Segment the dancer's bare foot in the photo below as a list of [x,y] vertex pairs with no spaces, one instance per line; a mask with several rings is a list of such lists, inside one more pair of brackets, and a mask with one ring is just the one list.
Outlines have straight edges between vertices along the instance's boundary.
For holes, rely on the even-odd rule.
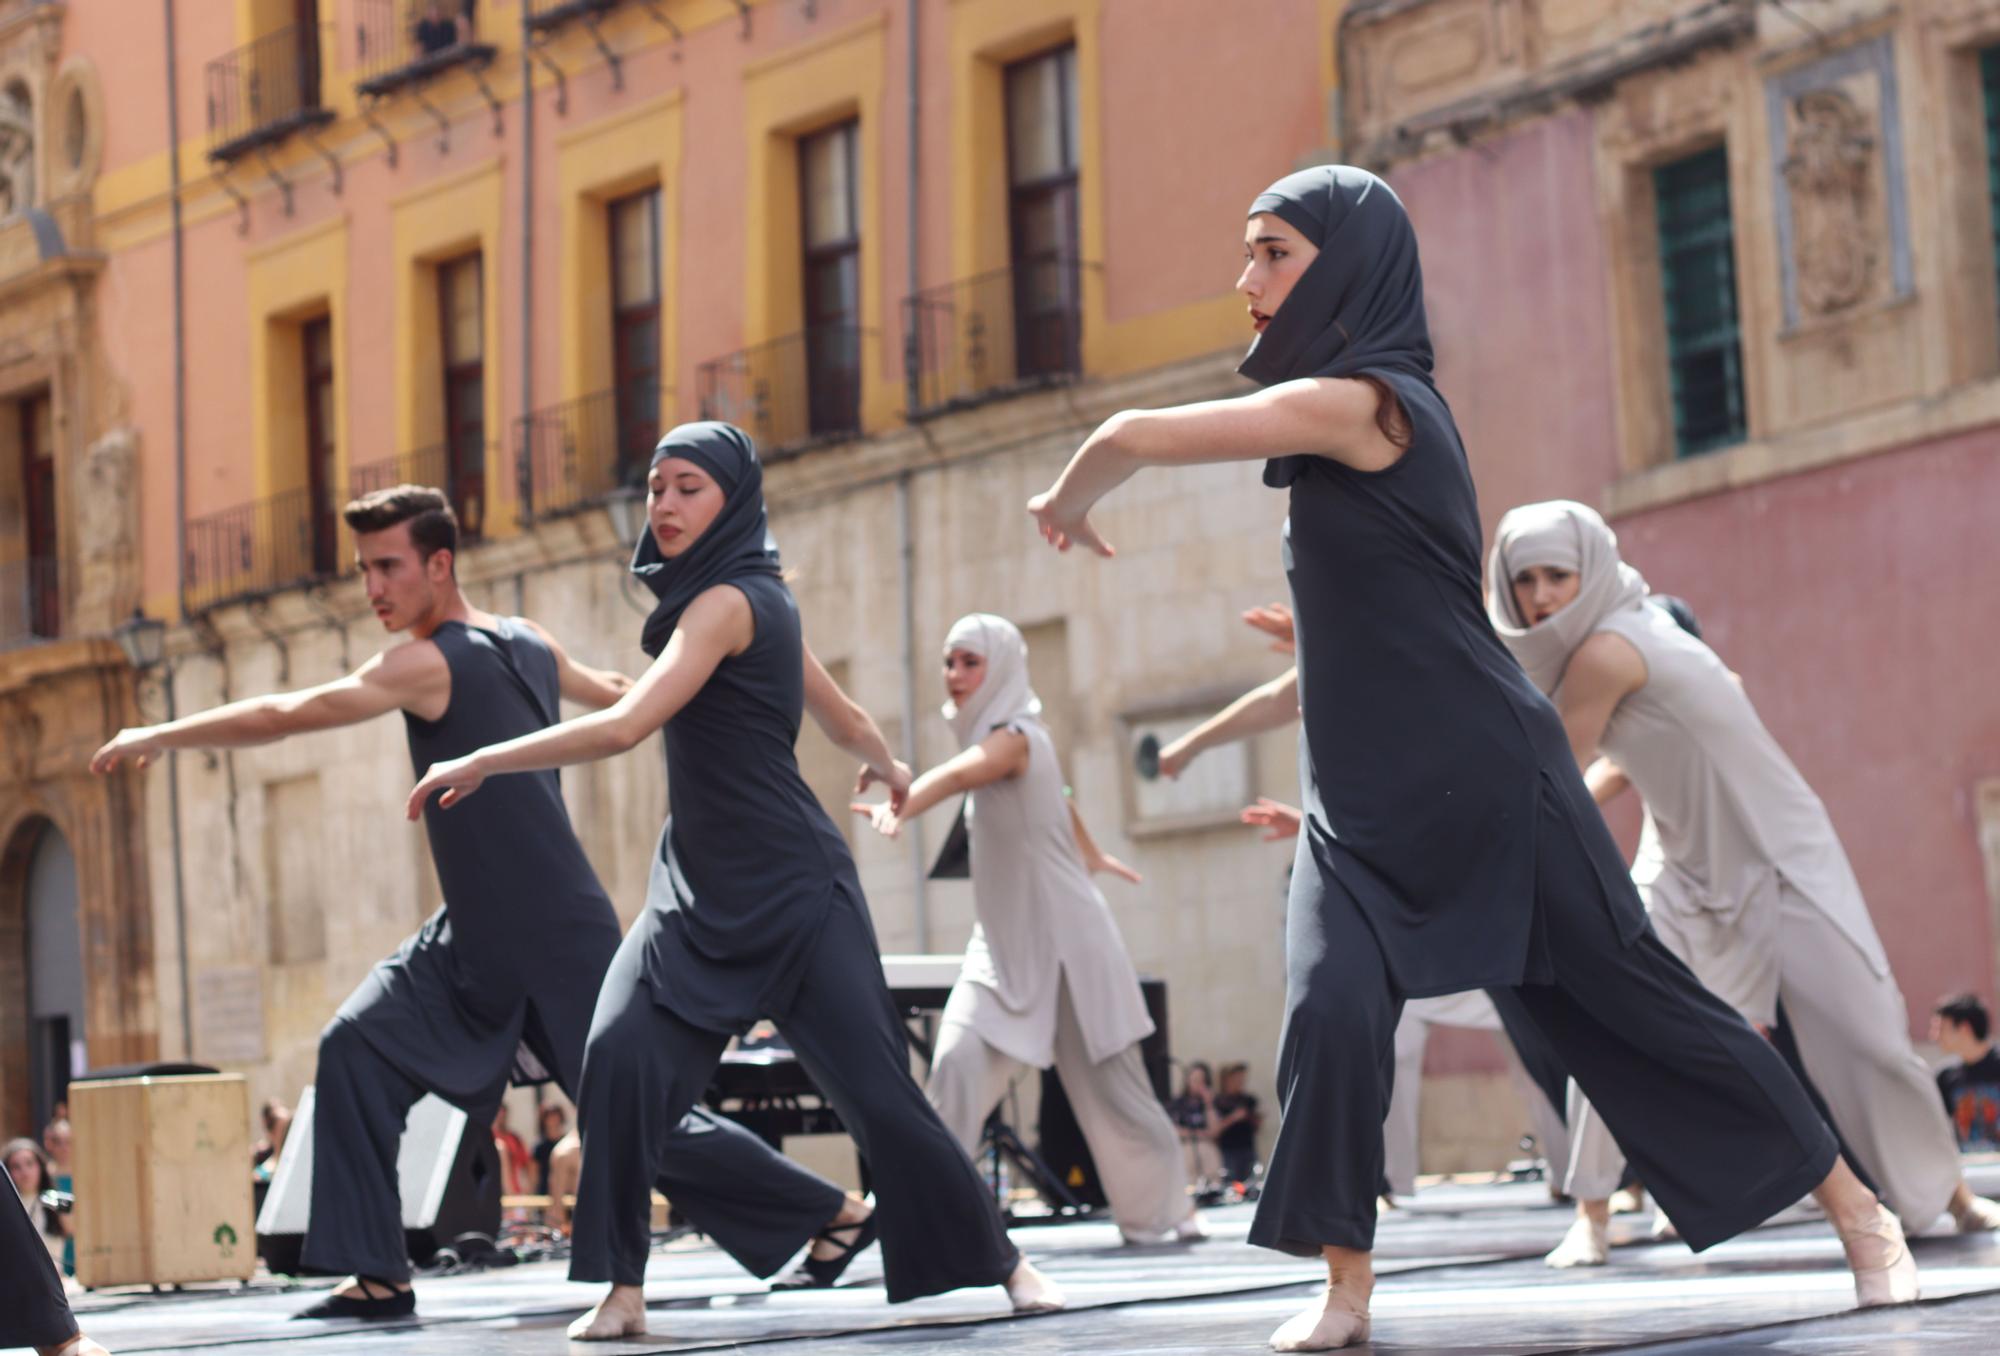
[[642,1286],[614,1285],[605,1298],[569,1326],[566,1336],[573,1341],[607,1341],[630,1337],[643,1337],[647,1335],[647,1320]]
[[1329,1247],[1324,1250],[1329,1265],[1329,1281],[1321,1300],[1280,1326],[1269,1340],[1273,1350],[1286,1352],[1331,1350],[1367,1342],[1370,1331],[1369,1303],[1373,1286],[1372,1259],[1367,1252]]
[[1037,1269],[1023,1255],[1004,1285],[1015,1313],[1033,1313],[1057,1311],[1066,1308],[1066,1299],[1059,1287]]
[[1969,1233],[2000,1230],[2000,1201],[1977,1196],[1967,1183],[1961,1180],[1948,1204],[1948,1208],[1960,1233]]
[[1841,1229],[1842,1244],[1854,1276],[1858,1308],[1909,1303],[1920,1298],[1917,1267],[1907,1246],[1901,1225],[1893,1213],[1878,1204],[1872,1221],[1860,1227]]
[[1642,1185],[1628,1188],[1621,1188],[1614,1192],[1609,1199],[1608,1207],[1611,1215],[1639,1213],[1644,1210],[1646,1203],[1646,1194]]
[[1609,1203],[1603,1200],[1580,1200],[1578,1204],[1577,1218],[1559,1245],[1545,1257],[1545,1265],[1557,1269],[1603,1266],[1608,1262],[1608,1239]]
[[1205,1224],[1198,1211],[1191,1210],[1188,1215],[1173,1231],[1174,1241],[1185,1244],[1206,1241],[1210,1236]]
[[39,1356],[110,1356],[106,1349],[86,1335],[80,1333],[65,1342],[54,1346],[43,1346],[35,1349]]
[[1656,1206],[1654,1219],[1650,1230],[1652,1240],[1658,1242],[1678,1240],[1680,1236],[1676,1227],[1665,1211]]

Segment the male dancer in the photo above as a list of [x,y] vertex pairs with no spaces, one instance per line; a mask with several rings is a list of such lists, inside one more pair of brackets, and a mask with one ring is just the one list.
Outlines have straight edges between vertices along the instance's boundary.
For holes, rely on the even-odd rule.
[[[476,1127],[489,1124],[521,1049],[574,1097],[597,990],[620,940],[619,923],[570,826],[555,773],[498,779],[470,810],[424,816],[445,905],[350,995],[321,1037],[317,1080],[311,1215],[302,1259],[309,1268],[350,1278],[298,1317],[391,1319],[415,1312],[399,1208],[397,1153],[408,1109],[429,1091],[465,1109]],[[576,663],[539,625],[480,612],[466,602],[454,577],[457,519],[439,490],[404,485],[372,493],[345,507],[370,603],[386,630],[412,635],[338,680],[307,690],[246,699],[170,723],[122,731],[92,758],[92,770],[107,774],[128,759],[141,769],[166,749],[241,747],[403,711],[415,770],[557,722],[559,695],[600,709],[615,702],[630,680]],[[770,1275],[817,1230],[860,1225],[869,1208],[779,1155],[734,1123],[696,1109],[671,1134],[660,1186],[683,1212],[755,1275]]]

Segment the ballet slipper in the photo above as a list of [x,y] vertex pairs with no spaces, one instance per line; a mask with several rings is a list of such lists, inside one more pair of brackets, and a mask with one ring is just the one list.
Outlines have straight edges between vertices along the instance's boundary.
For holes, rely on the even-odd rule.
[[1896,1216],[1878,1204],[1872,1221],[1843,1238],[1843,1247],[1854,1277],[1858,1308],[1911,1303],[1919,1298],[1919,1282],[1916,1264],[1908,1249],[1903,1230]]
[[1660,1242],[1678,1240],[1680,1236],[1676,1227],[1664,1210],[1656,1207],[1654,1219],[1651,1226],[1651,1237],[1653,1241]]
[[1602,1266],[1608,1262],[1608,1238],[1606,1229],[1586,1218],[1580,1217],[1574,1221],[1561,1243],[1544,1258],[1546,1266],[1556,1269]]
[[1176,1226],[1173,1232],[1174,1242],[1188,1244],[1206,1241],[1211,1236],[1198,1212],[1191,1210],[1187,1217]]
[[1329,1286],[1321,1302],[1288,1320],[1273,1333],[1269,1343],[1273,1350],[1283,1352],[1334,1350],[1363,1343],[1369,1340],[1371,1319],[1368,1311],[1354,1309]]
[[1023,1256],[1006,1282],[1005,1287],[1014,1312],[1018,1314],[1053,1312],[1066,1308],[1066,1299],[1059,1287],[1045,1275],[1041,1273]]
[[1973,1233],[2000,1230],[2000,1202],[1972,1194],[1964,1205],[1953,1204],[1952,1213],[1957,1228],[1960,1233]]
[[570,1324],[566,1332],[569,1340],[578,1342],[611,1341],[629,1337],[644,1337],[648,1335],[646,1312],[642,1293],[635,1288],[628,1292],[622,1287],[615,1289],[589,1311]]
[[101,1345],[86,1335],[80,1333],[57,1346],[37,1348],[38,1356],[110,1356],[109,1352]]

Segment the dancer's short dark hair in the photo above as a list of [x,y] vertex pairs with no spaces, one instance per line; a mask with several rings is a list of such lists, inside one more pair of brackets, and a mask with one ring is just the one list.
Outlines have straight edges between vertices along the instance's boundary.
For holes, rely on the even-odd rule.
[[1969,992],[1949,994],[1934,1007],[1935,1015],[1968,1028],[1976,1040],[1983,1041],[1987,1039],[1991,1030],[1991,1015],[1986,1005],[1975,995]]
[[381,532],[400,523],[408,523],[411,541],[425,561],[441,549],[457,553],[459,530],[456,515],[446,495],[436,488],[405,484],[380,489],[350,501],[343,510],[343,520],[356,533]]

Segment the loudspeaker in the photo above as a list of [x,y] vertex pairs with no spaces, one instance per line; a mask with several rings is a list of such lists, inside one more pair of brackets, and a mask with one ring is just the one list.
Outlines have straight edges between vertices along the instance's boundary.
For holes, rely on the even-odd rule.
[[[1103,1208],[1107,1203],[1093,1159],[1056,1069],[1042,1070],[1037,1152],[1046,1164],[1084,1205]],[[1141,981],[1142,995],[1156,1030],[1141,1043],[1141,1054],[1156,1095],[1163,1104],[1170,1098],[1171,1088],[1166,987],[1164,981],[1154,979]]]
[[[473,1126],[464,1111],[428,1094],[410,1110],[398,1155],[402,1221],[410,1259],[418,1266],[429,1264],[440,1246],[467,1232],[497,1235],[500,1221],[501,1179],[495,1145],[484,1124]],[[257,1219],[258,1251],[274,1274],[302,1274],[300,1255],[309,1218],[314,1156],[313,1116],[316,1090],[309,1086],[302,1094]]]

